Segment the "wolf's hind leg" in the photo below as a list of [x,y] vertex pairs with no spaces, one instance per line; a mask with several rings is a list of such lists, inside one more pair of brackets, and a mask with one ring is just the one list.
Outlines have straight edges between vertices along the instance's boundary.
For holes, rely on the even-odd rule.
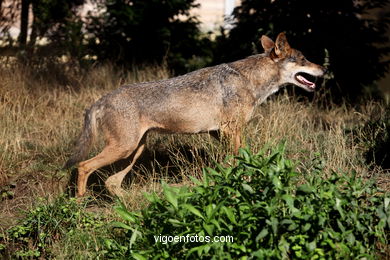
[[126,149],[116,142],[109,142],[107,146],[96,156],[88,160],[84,161],[80,163],[78,169],[77,192],[77,196],[80,197],[84,195],[86,191],[87,180],[92,173],[96,170],[102,167],[113,163],[118,160],[125,158],[134,151]]
[[105,185],[109,192],[113,195],[115,195],[119,197],[123,197],[123,190],[121,187],[122,182],[124,178],[127,174],[132,168],[137,160],[144,150],[145,144],[146,143],[142,142],[135,151],[135,153],[129,166],[126,167],[126,168],[119,172],[111,176],[105,181]]

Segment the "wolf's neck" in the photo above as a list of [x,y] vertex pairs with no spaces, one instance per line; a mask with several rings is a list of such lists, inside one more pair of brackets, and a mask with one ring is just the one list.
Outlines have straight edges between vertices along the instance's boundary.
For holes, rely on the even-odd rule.
[[265,101],[267,97],[268,97],[280,89],[280,80],[279,69],[275,62],[270,59],[266,54],[257,55],[251,56],[245,59],[235,62],[231,63],[235,70],[236,70],[248,79],[250,83],[248,87],[251,91],[254,97],[258,100],[257,103],[261,103]]

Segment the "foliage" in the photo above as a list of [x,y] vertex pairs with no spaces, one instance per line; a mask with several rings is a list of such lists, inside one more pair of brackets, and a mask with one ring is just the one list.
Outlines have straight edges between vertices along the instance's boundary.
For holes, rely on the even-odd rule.
[[60,0],[41,0],[39,1],[35,0],[31,0],[34,17],[34,22],[33,26],[36,26],[35,30],[38,36],[43,37],[46,33],[50,33],[57,28],[62,26],[62,24],[67,22],[67,20],[76,14],[76,10],[78,6],[83,4],[85,2],[82,0],[74,0],[70,1]]
[[[198,257],[214,259],[234,259],[252,257],[263,259],[338,259],[375,258],[375,250],[377,243],[387,244],[389,238],[390,212],[390,199],[378,190],[373,182],[366,182],[352,174],[339,175],[334,173],[327,179],[323,179],[322,166],[320,162],[312,172],[303,172],[299,175],[305,178],[300,180],[292,162],[284,157],[284,145],[269,154],[264,150],[253,156],[247,149],[241,149],[235,166],[227,167],[217,164],[216,169],[205,169],[202,181],[194,179],[196,186],[192,189],[184,187],[171,187],[165,184],[162,198],[154,194],[146,195],[151,204],[140,212],[129,212],[122,204],[116,207],[116,211],[122,217],[122,222],[115,222],[114,226],[125,232],[124,236],[105,240],[110,258],[127,258],[131,256],[137,259],[178,259]],[[187,243],[163,243],[155,242],[155,237],[160,235],[181,236],[234,236],[234,241],[230,243],[203,243],[199,242]]]
[[333,92],[334,97],[348,96],[353,97],[362,93],[363,87],[372,84],[374,80],[383,76],[389,64],[384,58],[389,52],[387,31],[389,19],[385,14],[380,19],[376,19],[372,12],[376,12],[388,4],[390,0],[360,1],[346,0],[348,1],[326,0],[317,1],[305,0],[272,1],[264,0],[245,0],[233,12],[234,19],[233,28],[227,35],[223,34],[218,40],[215,57],[217,63],[235,60],[262,50],[258,43],[261,35],[265,34],[275,38],[279,32],[285,31],[292,46],[302,51],[311,61],[321,64],[324,60],[327,51],[330,57],[330,70],[334,75],[334,80],[329,82],[328,86]]
[[185,69],[185,65],[186,61],[197,56],[211,55],[205,51],[209,43],[208,39],[201,36],[196,18],[189,13],[190,9],[197,7],[194,0],[179,0],[163,1],[155,0],[151,1],[133,0],[107,0],[100,8],[105,11],[96,16],[90,16],[90,21],[88,27],[90,48],[92,49],[92,55],[96,55],[101,60],[110,60],[123,65],[132,65],[135,63],[146,63],[155,62],[159,63],[166,61],[170,67]]
[[[137,0],[92,0],[91,4],[97,4],[98,9],[91,12],[85,17],[81,17],[80,8],[85,4],[85,0],[32,0],[23,2],[24,9],[31,9],[33,13],[29,41],[19,46],[22,51],[18,54],[24,63],[28,62],[37,67],[42,67],[42,57],[48,60],[43,66],[50,67],[53,59],[58,62],[59,58],[66,57],[66,61],[71,61],[71,66],[88,63],[97,59],[101,61],[108,61],[123,66],[132,66],[136,63],[149,64],[159,64],[166,63],[177,72],[183,73],[210,64],[212,55],[212,43],[207,35],[201,33],[198,27],[199,23],[195,16],[190,14],[190,10],[198,7],[194,0],[147,1]],[[0,19],[0,24],[5,24],[0,36],[4,43],[9,42],[5,50],[14,45],[12,39],[6,37],[15,19],[13,13],[15,9],[19,8],[17,4],[11,4],[7,10],[9,19]],[[27,40],[27,28],[24,28],[24,39]],[[0,12],[5,13],[5,9],[1,8]]]
[[79,229],[93,229],[101,227],[103,223],[99,218],[85,211],[85,205],[78,204],[75,198],[69,198],[63,195],[59,197],[52,203],[42,202],[36,207],[27,212],[26,217],[18,224],[8,229],[4,237],[0,237],[0,252],[5,256],[25,258],[26,257],[49,257],[51,254],[51,245],[65,236],[70,236],[74,233],[77,233]]
[[[27,5],[27,10],[31,4],[32,14],[32,21],[30,37],[28,44],[28,58],[32,58],[34,55],[58,57],[62,55],[66,55],[71,58],[76,59],[80,61],[83,55],[82,41],[83,37],[82,28],[83,24],[78,14],[78,8],[84,4],[84,0],[74,0],[70,1],[60,0],[33,0],[23,2],[22,5]],[[36,43],[38,41],[43,39],[48,43],[44,45]]]

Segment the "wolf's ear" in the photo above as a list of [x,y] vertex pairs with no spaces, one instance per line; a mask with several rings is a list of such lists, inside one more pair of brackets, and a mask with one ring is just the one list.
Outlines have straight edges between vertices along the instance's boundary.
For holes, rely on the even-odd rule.
[[284,57],[288,55],[291,49],[291,48],[287,40],[286,36],[284,32],[281,32],[277,37],[275,45],[275,53],[279,58]]
[[270,52],[275,45],[274,41],[267,36],[266,35],[262,35],[261,39],[260,39],[262,46],[265,51],[266,52]]

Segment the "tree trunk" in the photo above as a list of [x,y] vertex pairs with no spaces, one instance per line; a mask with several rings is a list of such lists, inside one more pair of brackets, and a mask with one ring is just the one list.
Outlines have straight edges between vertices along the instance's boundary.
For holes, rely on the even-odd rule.
[[28,26],[29,10],[30,0],[22,0],[21,11],[21,23],[19,39],[20,47],[24,48],[26,46],[27,40],[28,30]]

